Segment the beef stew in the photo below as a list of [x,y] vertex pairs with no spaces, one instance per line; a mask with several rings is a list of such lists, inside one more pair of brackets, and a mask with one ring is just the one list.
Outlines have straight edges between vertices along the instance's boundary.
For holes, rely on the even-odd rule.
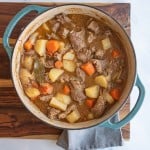
[[25,93],[28,97],[45,115],[51,119],[70,122],[71,123],[85,121],[100,117],[119,100],[127,78],[127,73],[126,56],[122,45],[116,33],[106,25],[104,23],[86,15],[70,14],[69,15],[63,14],[59,14],[50,20],[44,23],[33,33],[30,36],[24,44],[24,48],[21,59],[20,72],[20,79]]

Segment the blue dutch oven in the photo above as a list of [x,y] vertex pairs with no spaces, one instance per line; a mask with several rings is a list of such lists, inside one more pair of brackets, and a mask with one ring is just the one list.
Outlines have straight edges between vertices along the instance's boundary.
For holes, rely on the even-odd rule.
[[[28,110],[41,120],[50,125],[61,128],[66,129],[78,129],[87,128],[99,124],[100,126],[112,128],[119,128],[125,125],[136,115],[140,108],[143,102],[145,94],[144,86],[142,84],[137,74],[136,65],[136,58],[134,49],[130,40],[126,33],[119,23],[117,22],[107,14],[95,8],[89,6],[83,5],[72,4],[70,5],[65,5],[56,7],[51,9],[48,7],[39,6],[35,5],[30,5],[24,8],[14,16],[14,17],[10,22],[5,31],[3,38],[3,44],[6,51],[10,59],[11,63],[12,78],[16,90],[21,100]],[[21,53],[23,49],[23,44],[32,33],[43,23],[52,18],[56,15],[62,13],[62,12],[68,14],[85,14],[100,20],[103,19],[107,25],[115,31],[118,35],[124,47],[127,57],[127,61],[128,75],[126,84],[123,92],[119,101],[109,110],[100,118],[84,122],[71,124],[70,123],[53,120],[50,119],[41,112],[28,98],[24,93],[19,77],[19,72]],[[112,124],[111,119],[121,108],[126,102],[132,90],[133,86],[137,86],[139,93],[136,104],[133,108],[125,118],[117,122],[113,123]],[[32,11],[36,11],[39,15],[27,25],[19,37],[13,49],[9,44],[9,38],[14,28],[20,19],[21,19],[27,14]]]

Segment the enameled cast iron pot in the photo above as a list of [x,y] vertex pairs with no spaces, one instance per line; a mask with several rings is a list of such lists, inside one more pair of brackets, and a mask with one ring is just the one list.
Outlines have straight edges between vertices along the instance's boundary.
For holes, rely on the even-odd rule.
[[[92,7],[84,5],[80,5],[76,4],[75,5],[71,4],[72,5],[65,5],[56,7],[51,9],[48,7],[44,7],[40,6],[32,5],[26,7],[16,14],[16,15],[11,21],[7,27],[3,39],[3,44],[9,57],[11,61],[11,65],[12,77],[14,85],[19,96],[21,100],[28,110],[41,120],[50,125],[61,128],[66,129],[76,129],[87,128],[98,124],[105,127],[115,128],[119,128],[123,126],[129,122],[135,115],[138,111],[141,106],[144,99],[145,91],[143,86],[137,74],[136,69],[136,58],[134,50],[131,42],[129,38],[123,28],[115,20],[105,13]],[[122,42],[127,56],[128,74],[127,81],[123,92],[119,101],[105,114],[101,118],[92,120],[90,121],[72,124],[64,122],[52,120],[47,117],[34,105],[24,93],[19,77],[19,72],[21,53],[23,49],[23,44],[32,33],[43,23],[52,18],[56,15],[61,13],[72,14],[83,14],[88,15],[97,19],[101,20],[107,24],[111,28],[115,31]],[[138,87],[139,93],[136,104],[130,113],[122,120],[113,124],[110,120],[113,115],[114,116],[125,103],[134,85]],[[10,47],[9,42],[9,38],[15,26],[19,20],[31,11],[35,11],[40,14],[32,21],[28,24],[19,37],[14,48]]]

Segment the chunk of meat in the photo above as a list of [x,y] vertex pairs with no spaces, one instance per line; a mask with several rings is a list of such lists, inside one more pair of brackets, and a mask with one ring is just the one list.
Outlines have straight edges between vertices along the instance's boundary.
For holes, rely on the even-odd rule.
[[48,102],[53,96],[52,94],[48,95],[44,95],[39,97],[40,100],[44,102]]
[[88,29],[92,31],[96,34],[100,33],[99,32],[99,26],[97,22],[95,21],[91,21],[87,27]]
[[53,108],[50,108],[48,112],[48,117],[51,119],[58,119],[58,115],[61,111],[57,109]]
[[92,59],[92,63],[93,63],[95,67],[97,72],[100,73],[104,72],[103,71],[106,67],[108,63],[106,60],[104,60]]
[[85,81],[85,77],[86,75],[84,71],[78,67],[77,66],[76,72],[76,76],[81,79],[81,82],[84,82]]
[[83,29],[79,31],[74,31],[74,30],[70,32],[70,41],[72,46],[75,51],[81,50],[82,48],[86,47],[85,36],[85,30]]
[[50,33],[46,33],[46,38],[47,36],[48,40],[53,39],[59,40],[59,37],[54,33],[48,34]]
[[52,26],[51,28],[54,33],[56,33],[58,30],[60,26],[60,23],[59,22],[55,22]]
[[78,108],[75,106],[77,105],[73,104],[69,106],[65,112],[59,114],[58,117],[59,119],[63,119],[66,118],[67,115]]
[[69,82],[71,77],[67,74],[65,73],[61,75],[59,79],[61,83]]
[[69,33],[69,30],[66,28],[61,26],[58,32],[58,34],[61,38],[66,39]]
[[96,34],[95,36],[92,32],[88,32],[87,39],[88,44],[89,43],[90,43],[94,42],[92,41],[96,39]]
[[76,26],[75,25],[72,21],[67,15],[63,13],[64,14],[60,14],[56,16],[57,21],[61,23],[62,25],[66,24],[64,25],[68,28],[72,28]]
[[105,53],[104,50],[98,49],[95,53],[94,57],[98,59],[103,59]]
[[91,111],[94,115],[96,118],[101,116],[104,112],[106,108],[106,102],[101,95],[100,97],[99,95],[99,99],[98,97],[97,101],[94,106],[91,110]]
[[44,62],[44,67],[47,68],[53,68],[54,66],[54,60],[48,60]]
[[91,59],[92,58],[92,54],[91,50],[85,48],[81,50],[77,53],[77,58],[84,63]]
[[81,82],[77,80],[73,80],[72,82],[71,80],[71,86],[70,84],[71,90],[71,95],[75,102],[76,101],[80,103],[82,103],[86,98],[85,94],[84,93],[84,86],[85,85],[81,84]]

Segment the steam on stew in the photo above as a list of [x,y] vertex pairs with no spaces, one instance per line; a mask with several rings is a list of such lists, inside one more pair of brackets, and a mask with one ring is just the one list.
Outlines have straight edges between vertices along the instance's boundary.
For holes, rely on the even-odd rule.
[[63,14],[59,14],[52,19],[44,23],[33,33],[31,35],[24,44],[24,49],[22,54],[20,72],[20,79],[25,93],[34,104],[46,115],[51,119],[55,119],[72,123],[85,121],[100,117],[113,105],[119,101],[127,77],[125,55],[123,48],[119,39],[115,33],[107,26],[103,23],[89,16],[74,14],[69,15]]

